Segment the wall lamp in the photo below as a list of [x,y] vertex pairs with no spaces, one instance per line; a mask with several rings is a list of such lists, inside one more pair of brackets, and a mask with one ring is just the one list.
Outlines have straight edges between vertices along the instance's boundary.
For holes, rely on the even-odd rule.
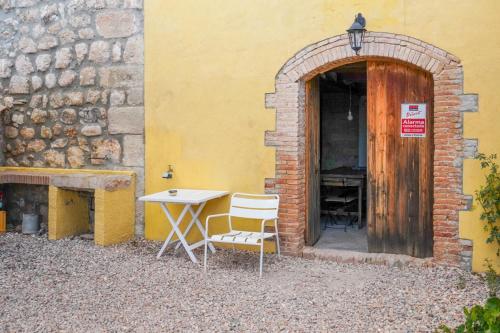
[[350,44],[351,48],[355,51],[356,55],[359,55],[359,52],[362,46],[364,35],[366,31],[365,27],[366,21],[362,14],[358,13],[351,27],[347,30]]

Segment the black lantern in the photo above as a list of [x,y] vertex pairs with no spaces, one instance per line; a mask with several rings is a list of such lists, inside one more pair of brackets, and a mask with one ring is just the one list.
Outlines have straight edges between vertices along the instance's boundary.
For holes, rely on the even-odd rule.
[[356,55],[358,55],[361,48],[364,36],[365,30],[366,21],[362,14],[358,13],[351,27],[347,30],[349,38],[351,48],[355,51]]

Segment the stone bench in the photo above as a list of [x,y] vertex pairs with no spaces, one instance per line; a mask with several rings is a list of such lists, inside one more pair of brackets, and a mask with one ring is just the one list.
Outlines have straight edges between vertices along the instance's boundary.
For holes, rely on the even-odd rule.
[[4,167],[0,170],[0,183],[11,184],[47,185],[49,198],[48,217],[48,238],[54,240],[88,232],[89,226],[89,208],[87,199],[79,195],[78,191],[89,191],[94,193],[95,214],[94,219],[94,238],[95,244],[104,246],[131,240],[134,236],[135,214],[135,173],[128,171],[60,169],[46,168],[30,168]]

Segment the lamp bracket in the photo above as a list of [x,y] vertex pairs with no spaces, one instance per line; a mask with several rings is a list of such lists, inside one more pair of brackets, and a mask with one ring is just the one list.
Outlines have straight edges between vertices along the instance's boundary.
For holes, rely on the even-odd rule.
[[363,14],[359,13],[355,16],[355,20],[354,21],[360,24],[362,28],[365,28],[366,24],[366,19],[361,15]]

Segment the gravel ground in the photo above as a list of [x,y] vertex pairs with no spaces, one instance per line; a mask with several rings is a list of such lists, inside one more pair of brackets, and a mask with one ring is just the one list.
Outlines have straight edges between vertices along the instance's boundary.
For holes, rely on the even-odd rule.
[[91,241],[75,240],[48,241],[46,238],[9,233],[0,236],[0,332],[134,332],[215,331],[384,332],[432,332],[440,323],[457,324],[462,318],[462,307],[485,301],[487,291],[480,277],[449,268],[421,268],[415,267],[393,268],[371,265],[353,265],[307,260],[301,258],[266,256],[264,278],[258,279],[258,256],[253,253],[225,251],[221,250],[211,257],[208,274],[204,275],[202,267],[191,263],[180,250],[176,256],[170,249],[159,261],[154,257],[161,244],[155,242],[135,241],[122,245],[104,248],[94,246]]

